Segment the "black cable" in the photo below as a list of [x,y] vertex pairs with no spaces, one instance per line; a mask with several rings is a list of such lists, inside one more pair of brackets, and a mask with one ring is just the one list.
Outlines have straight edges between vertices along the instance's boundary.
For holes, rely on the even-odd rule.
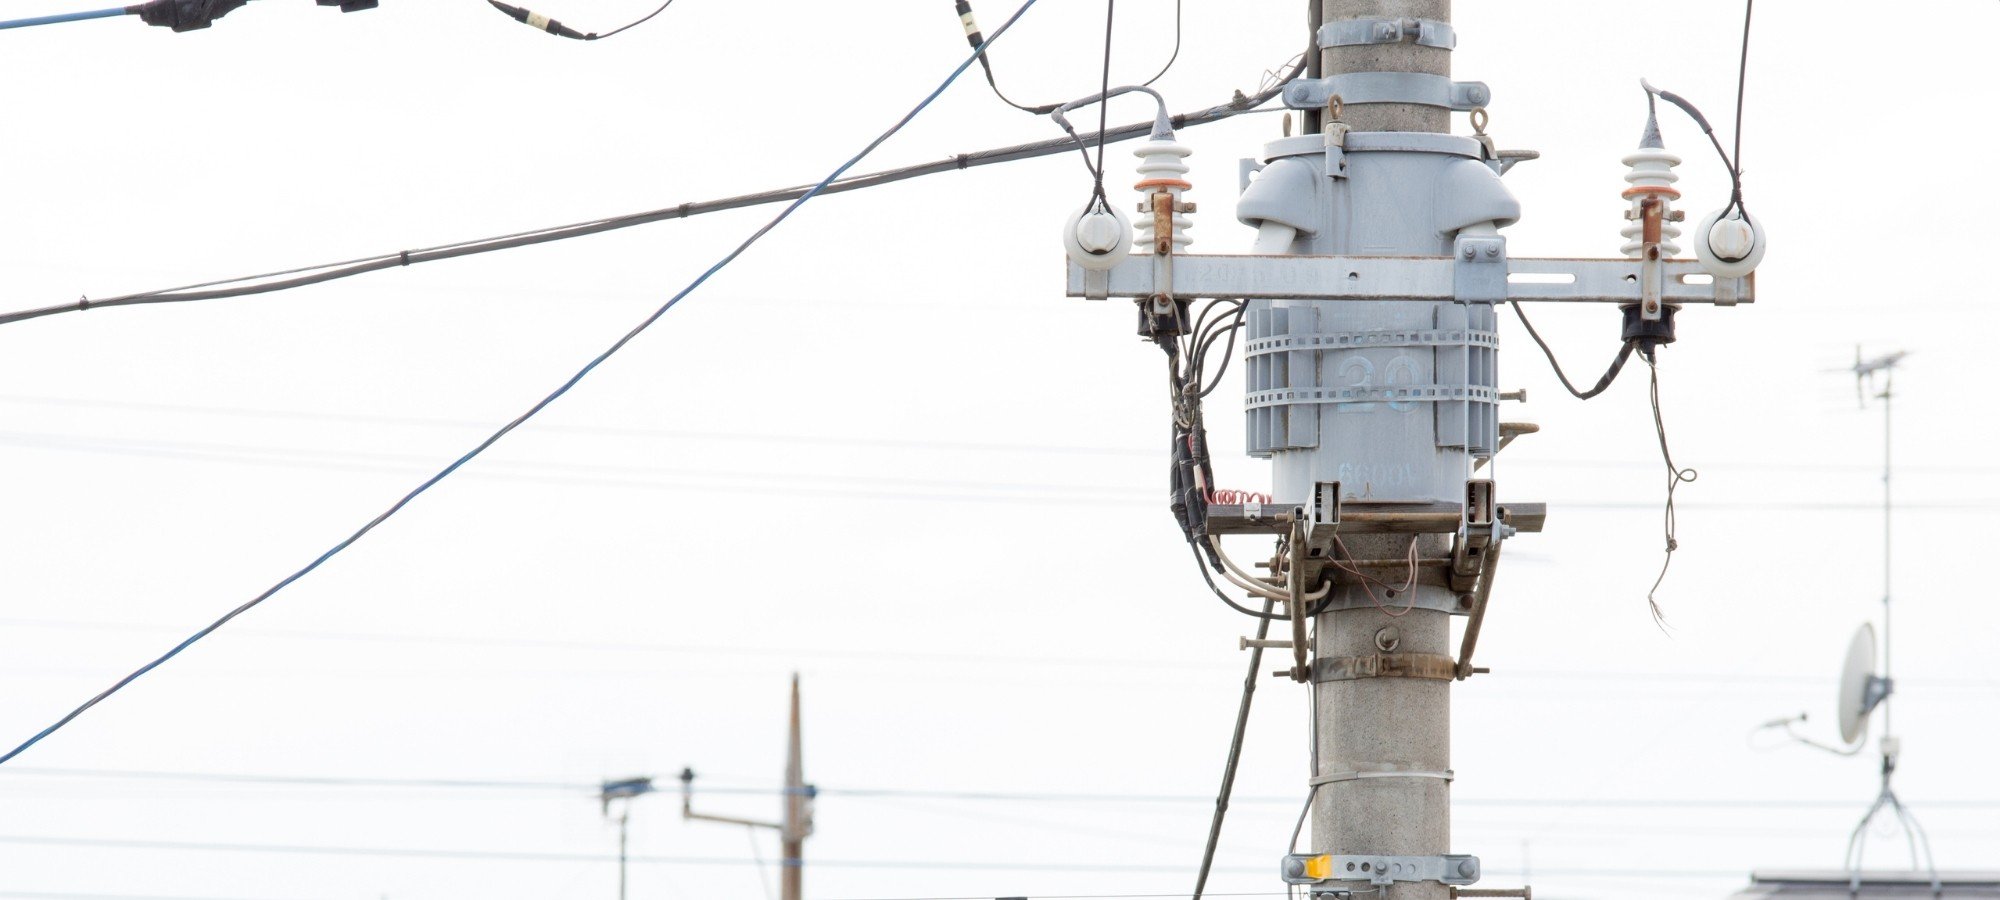
[[[94,300],[84,297],[75,302],[0,314],[0,325],[62,313],[79,312],[95,308],[192,301],[256,295],[307,286],[391,268],[553,242],[657,222],[794,200],[813,189],[808,185],[705,201],[697,201],[619,216],[342,261],[300,267]],[[1065,153],[1077,145],[1070,137],[1064,137],[960,154],[936,161],[840,179],[817,193],[824,195],[863,189],[926,176]],[[1239,91],[1231,101],[1170,119],[1177,129],[1229,119],[1268,102],[1304,70],[1303,61],[1275,85],[1247,97]],[[1081,136],[1083,140],[1123,141],[1150,135],[1155,123],[1149,120]],[[280,281],[263,280],[296,275]]]
[[1251,647],[1251,655],[1221,784],[1216,801],[1215,809],[1193,893],[1193,900],[1201,900],[1212,866],[1231,796],[1245,738],[1249,715],[1262,664],[1263,647],[1261,642],[1267,638],[1273,601],[1266,597],[1263,610],[1265,617],[1259,620],[1255,639],[1259,642]]
[[1675,493],[1679,484],[1695,482],[1700,474],[1693,468],[1681,469],[1674,463],[1669,446],[1661,408],[1657,365],[1654,353],[1641,354],[1650,368],[1650,401],[1662,458],[1667,470],[1667,482],[1663,516],[1665,551],[1662,568],[1647,596],[1649,608],[1657,625],[1664,629],[1666,623],[1655,596],[1666,575],[1674,553],[1677,549]]
[[1094,171],[1095,180],[1094,199],[1101,209],[1108,205],[1104,182],[1104,160],[1106,144],[1104,134],[1108,127],[1108,118],[1110,74],[1115,21],[1115,0],[1107,0],[1107,12],[1102,69],[1102,83],[1099,96],[1103,99],[1098,103],[1100,110],[1100,126],[1097,143],[1097,153]]
[[[1732,198],[1730,206],[1725,208],[1724,216],[1732,209],[1745,210],[1741,201],[1742,190],[1740,169],[1729,153],[1723,146],[1705,116],[1688,100],[1672,92],[1644,85],[1649,95],[1655,94],[1679,108],[1697,123],[1716,151],[1731,178],[1732,186]],[[1739,93],[1742,88],[1739,81]]]
[[[1242,314],[1239,310],[1232,325],[1227,326],[1228,340],[1223,351],[1222,364],[1211,381],[1200,392],[1198,397],[1205,398],[1219,387],[1233,357],[1233,349],[1238,333],[1243,329]],[[1205,342],[1201,349],[1198,362],[1205,369],[1208,346]],[[1207,340],[1211,343],[1214,339],[1214,335]]]
[[1635,341],[1626,341],[1606,371],[1596,384],[1589,391],[1579,391],[1567,377],[1549,345],[1545,342],[1525,315],[1519,301],[1511,301],[1510,305],[1534,341],[1541,349],[1561,383],[1572,395],[1582,400],[1588,400],[1604,392],[1617,377],[1635,348]]
[[658,7],[643,17],[625,25],[601,34],[595,33],[588,35],[587,40],[597,40],[615,35],[645,23],[666,10],[675,0],[667,0]]
[[[311,561],[103,690],[0,757],[0,764],[5,764],[114,694],[226,624],[311,573],[377,528],[433,487],[557,401],[601,365],[642,334],[680,302],[739,257],[829,185],[913,121],[953,84],[974,61],[968,57],[925,97],[876,138],[766,222],[679,291],[583,365],[565,381],[460,456],[393,502],[389,507]],[[1039,0],[1026,0],[988,41],[997,40]]]
[[1731,158],[1732,173],[1735,177],[1731,205],[1721,216],[1727,217],[1731,209],[1741,210],[1741,157],[1745,87],[1747,75],[1747,57],[1754,4],[1754,0],[1746,0],[1745,19],[1742,37],[1733,144],[1734,148]]
[[[1045,115],[1058,109],[1062,104],[1058,103],[1030,106],[1019,103],[1007,96],[997,83],[993,69],[987,54],[981,54],[980,61],[985,79],[994,95],[1008,106],[1033,115]],[[1175,0],[1175,30],[1173,50],[1167,62],[1152,77],[1141,83],[1142,87],[1150,87],[1167,74],[1174,66],[1182,49],[1184,22],[1183,0]],[[980,35],[969,0],[955,0],[955,8],[966,27],[968,41],[976,47],[980,44]]]
[[1190,541],[1189,548],[1197,562],[1197,566],[1210,590],[1229,607],[1243,614],[1265,620],[1289,620],[1289,616],[1282,616],[1268,612],[1260,613],[1236,602],[1217,586],[1199,549]]
[[490,5],[518,21],[545,32],[559,36],[578,40],[593,41],[613,36],[642,24],[658,15],[675,1],[667,0],[651,12],[634,21],[604,33],[591,32],[587,33],[580,32],[554,19],[536,14],[529,10],[495,0],[488,0]]

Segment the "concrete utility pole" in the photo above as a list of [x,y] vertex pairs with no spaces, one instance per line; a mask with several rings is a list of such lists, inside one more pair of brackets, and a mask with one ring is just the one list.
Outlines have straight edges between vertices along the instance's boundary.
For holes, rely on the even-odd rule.
[[[1406,677],[1367,677],[1316,684],[1318,754],[1311,848],[1317,854],[1439,857],[1450,853],[1450,680]],[[1459,502],[1465,489],[1466,446],[1449,446],[1432,415],[1412,423],[1412,404],[1389,403],[1322,414],[1320,448],[1289,453],[1314,457],[1305,467],[1314,480],[1336,480],[1361,495]],[[1321,660],[1410,653],[1450,659],[1451,621],[1457,595],[1446,585],[1419,585],[1408,613],[1392,621],[1371,604],[1336,607],[1317,617],[1315,654]],[[1401,42],[1327,47],[1320,52],[1323,74],[1408,72],[1450,77],[1451,49]],[[1316,253],[1432,256],[1452,253],[1452,235],[1426,227],[1408,228],[1411,218],[1358,220],[1343,242],[1311,248]],[[1431,330],[1450,317],[1454,304],[1320,303],[1324,331],[1355,332],[1387,329]],[[1449,133],[1451,109],[1425,104],[1342,102],[1341,118],[1351,135],[1375,132]],[[1320,5],[1322,22],[1407,18],[1449,23],[1450,0],[1308,0]],[[1353,558],[1398,559],[1413,539],[1422,557],[1436,558],[1447,551],[1443,537],[1360,535],[1345,540]],[[1416,360],[1409,381],[1439,384],[1433,353],[1396,355],[1375,367],[1392,380],[1397,360]],[[1396,900],[1451,900],[1450,886],[1425,880],[1395,885]],[[1415,211],[1439,184],[1421,181],[1378,188],[1412,195],[1396,204]],[[1340,375],[1342,362],[1328,359],[1325,384],[1353,383]],[[1362,191],[1366,168],[1350,166],[1350,190]],[[1275,496],[1305,496],[1302,490],[1282,490]],[[1369,472],[1354,478],[1356,461]]]
[[794,673],[791,685],[788,736],[781,817],[777,823],[693,812],[692,803],[692,783],[696,774],[690,769],[684,769],[681,776],[684,819],[740,825],[755,829],[768,829],[778,832],[781,844],[781,900],[803,900],[804,841],[813,833],[812,808],[817,789],[803,779],[799,678]]

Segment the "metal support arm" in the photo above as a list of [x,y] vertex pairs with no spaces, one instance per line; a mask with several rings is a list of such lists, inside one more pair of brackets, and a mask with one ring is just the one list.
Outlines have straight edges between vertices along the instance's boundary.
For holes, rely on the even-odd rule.
[[[1445,257],[1284,256],[1175,254],[1170,296],[1182,299],[1204,298],[1443,302],[1456,301],[1454,258]],[[1639,262],[1627,259],[1509,258],[1507,300],[1634,305],[1643,301]],[[1730,305],[1754,302],[1754,278],[1713,278],[1696,260],[1661,260],[1661,298],[1665,303]],[[1138,254],[1107,271],[1088,272],[1073,262],[1068,263],[1067,296],[1093,299],[1153,297],[1158,294],[1152,258]]]

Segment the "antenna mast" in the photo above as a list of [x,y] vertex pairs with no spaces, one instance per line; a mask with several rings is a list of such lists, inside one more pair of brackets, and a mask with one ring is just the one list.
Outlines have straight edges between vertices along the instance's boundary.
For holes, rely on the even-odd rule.
[[1932,897],[1942,897],[1942,885],[1925,831],[1892,790],[1891,780],[1900,754],[1900,741],[1894,736],[1890,711],[1893,688],[1892,650],[1893,646],[1892,612],[1893,442],[1893,372],[1908,353],[1899,351],[1864,360],[1858,346],[1853,371],[1857,380],[1857,394],[1864,406],[1876,374],[1882,375],[1882,390],[1873,396],[1882,401],[1883,419],[1883,590],[1882,595],[1883,617],[1881,696],[1884,730],[1879,746],[1881,754],[1881,787],[1876,799],[1851,834],[1844,861],[1849,877],[1851,895],[1858,894],[1863,876],[1862,865],[1868,826],[1886,806],[1895,814],[1909,842],[1912,868],[1921,863],[1930,875]]

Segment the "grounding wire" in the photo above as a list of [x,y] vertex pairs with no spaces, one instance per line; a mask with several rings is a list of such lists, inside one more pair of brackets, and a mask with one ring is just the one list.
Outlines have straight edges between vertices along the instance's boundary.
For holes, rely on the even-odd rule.
[[1267,637],[1274,601],[1266,598],[1256,632],[1257,644],[1252,645],[1249,665],[1229,747],[1222,781],[1215,804],[1215,808],[1193,892],[1193,900],[1201,900],[1210,874],[1232,793],[1247,729],[1249,715],[1262,664],[1263,642]]
[[[973,64],[977,53],[967,58],[901,118],[782,210],[544,397],[403,496],[370,521],[301,568],[182,641],[163,654],[130,673],[0,757],[0,765],[8,762],[119,690],[316,569],[375,529],[425,492],[548,407],[661,318],[686,297],[734,261],[834,181],[914,120]],[[1006,33],[1039,0],[1026,0],[987,41],[988,46]]]
[[1676,532],[1677,520],[1675,492],[1679,484],[1695,482],[1700,474],[1693,468],[1683,469],[1677,466],[1672,458],[1660,403],[1658,372],[1655,356],[1651,353],[1641,353],[1650,370],[1650,398],[1652,413],[1663,461],[1667,471],[1666,497],[1663,509],[1664,557],[1660,572],[1647,596],[1650,611],[1657,625],[1665,628],[1665,620],[1655,596],[1667,573],[1674,553],[1678,548]]
[[[1121,142],[1151,134],[1155,124],[1151,119],[1073,138],[1065,137],[963,153],[943,159],[839,179],[816,191],[816,186],[797,186],[705,201],[693,201],[647,211],[336,262],[305,266],[93,300],[85,297],[73,302],[0,314],[0,325],[95,308],[194,301],[256,295],[298,288],[393,268],[554,242],[658,222],[794,200],[810,192],[819,195],[848,192],[936,174],[1043,157],[1071,151],[1081,141]],[[1220,121],[1255,109],[1273,98],[1305,69],[1302,56],[1287,75],[1271,86],[1247,96],[1239,91],[1230,101],[1194,112],[1171,116],[1168,121],[1177,129]]]

